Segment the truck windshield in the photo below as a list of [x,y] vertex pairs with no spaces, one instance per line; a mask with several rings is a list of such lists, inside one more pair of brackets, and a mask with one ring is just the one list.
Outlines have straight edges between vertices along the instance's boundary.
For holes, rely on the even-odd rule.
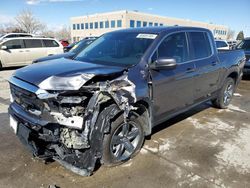
[[129,66],[137,64],[140,60],[146,50],[157,36],[156,34],[134,33],[120,32],[115,33],[109,33],[102,36],[87,47],[75,57],[76,60],[96,63],[108,65]]
[[94,41],[94,39],[92,40],[84,40],[80,41],[74,45],[71,49],[70,51],[69,49],[69,52],[73,52],[73,53],[77,54],[85,48]]
[[250,40],[243,40],[242,42],[238,44],[237,49],[243,49],[247,51],[250,51]]

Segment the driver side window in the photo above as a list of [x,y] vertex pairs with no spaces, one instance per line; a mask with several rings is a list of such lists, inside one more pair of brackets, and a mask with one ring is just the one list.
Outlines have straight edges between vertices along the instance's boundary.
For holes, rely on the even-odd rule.
[[4,43],[2,46],[5,46],[9,49],[19,49],[24,48],[24,46],[22,40],[18,39],[14,40],[10,40]]
[[175,59],[177,63],[181,63],[187,61],[188,59],[188,49],[187,45],[186,36],[184,32],[180,33],[173,34],[164,39],[156,51],[152,58],[153,62],[154,61],[159,58],[171,58]]

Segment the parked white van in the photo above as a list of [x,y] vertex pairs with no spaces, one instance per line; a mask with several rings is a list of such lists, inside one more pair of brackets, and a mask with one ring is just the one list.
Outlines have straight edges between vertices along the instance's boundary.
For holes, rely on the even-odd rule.
[[27,33],[9,33],[5,34],[0,34],[0,41],[8,38],[24,37],[34,37],[35,35]]
[[44,38],[24,37],[18,37],[20,38],[16,38],[4,39],[6,40],[0,42],[0,67],[21,66],[31,64],[33,60],[42,57],[57,54],[63,53],[63,47],[60,42],[54,39],[48,38]]

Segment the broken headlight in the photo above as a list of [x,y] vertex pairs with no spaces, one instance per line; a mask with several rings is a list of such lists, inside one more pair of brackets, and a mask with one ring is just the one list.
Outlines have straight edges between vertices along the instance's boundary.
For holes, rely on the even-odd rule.
[[48,78],[39,84],[39,86],[41,89],[48,90],[78,90],[89,80],[94,77],[94,74],[81,74],[81,75],[66,77],[52,76]]

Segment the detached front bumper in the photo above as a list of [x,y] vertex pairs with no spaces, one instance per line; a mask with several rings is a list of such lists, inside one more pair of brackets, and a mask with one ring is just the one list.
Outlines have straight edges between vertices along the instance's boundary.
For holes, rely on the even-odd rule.
[[[19,139],[34,156],[45,160],[50,159],[54,159],[66,168],[82,176],[88,176],[92,174],[94,168],[92,163],[96,161],[91,159],[91,153],[87,152],[81,155],[77,156],[75,154],[72,150],[68,149],[66,150],[70,153],[67,153],[68,156],[64,155],[65,151],[62,148],[62,143],[60,143],[60,125],[52,124],[48,121],[41,120],[33,115],[28,113],[21,108],[18,104],[12,103],[9,107],[9,114],[13,120],[12,121],[16,122],[17,126],[16,130],[16,134]],[[75,166],[73,163],[74,161],[78,161],[79,164]]]

